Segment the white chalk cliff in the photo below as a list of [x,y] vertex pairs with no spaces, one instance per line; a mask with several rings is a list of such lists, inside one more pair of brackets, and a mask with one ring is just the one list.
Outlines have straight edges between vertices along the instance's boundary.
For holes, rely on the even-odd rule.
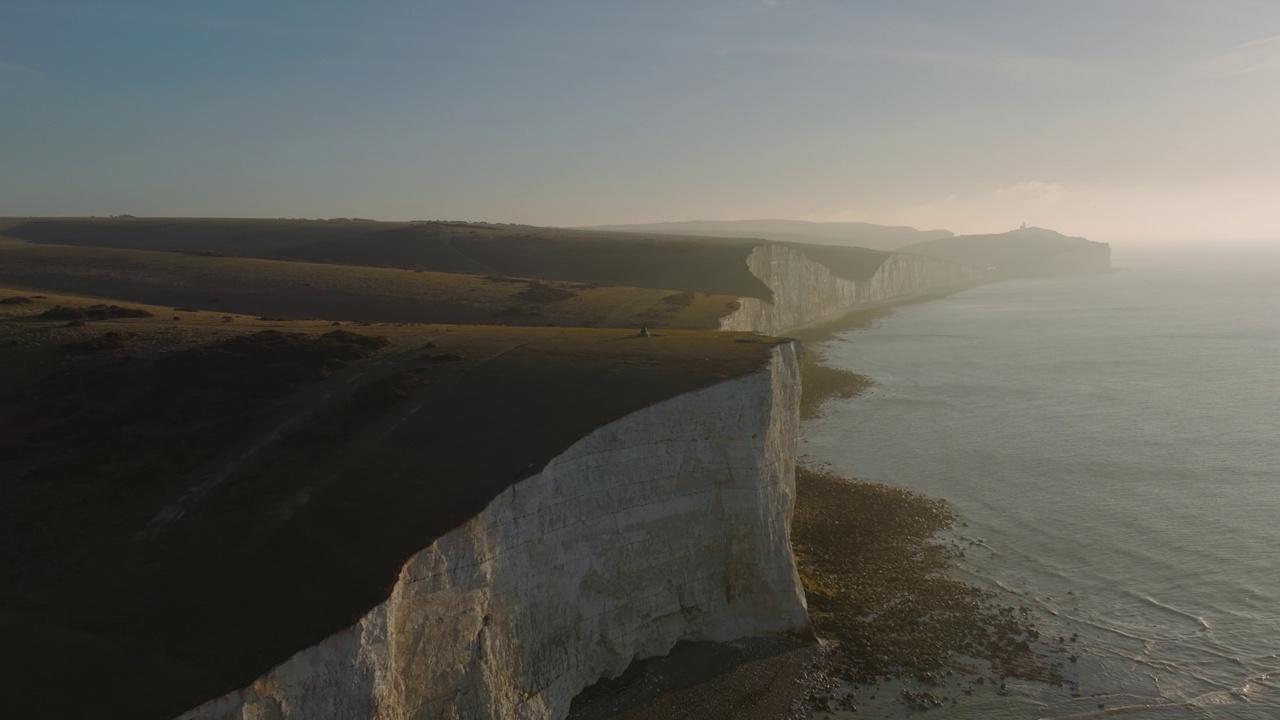
[[974,268],[945,260],[925,256],[892,253],[868,280],[856,281],[834,275],[828,267],[810,259],[798,248],[780,244],[765,244],[755,248],[747,259],[749,270],[773,291],[773,300],[745,297],[739,299],[739,308],[721,319],[720,330],[753,331],[771,335],[838,316],[856,307],[905,299],[919,294],[961,287],[982,279],[982,273]]
[[[759,635],[807,632],[808,618],[790,546],[800,389],[798,343],[777,345],[768,364],[757,371],[663,401],[596,429],[552,460],[542,471],[506,489],[479,514],[407,560],[388,598],[354,625],[293,656],[246,687],[187,712],[181,720],[276,720],[326,718],[542,720],[564,718],[576,693],[598,680],[619,675],[636,659],[665,654],[679,641],[724,641]],[[867,280],[841,278],[791,245],[763,244],[750,253],[747,267],[773,290],[773,299],[741,298],[739,308],[722,319],[721,329],[776,333],[833,317],[853,308],[966,285],[981,278],[973,268],[931,257],[891,253]]]
[[800,391],[797,343],[777,345],[768,364],[757,371],[663,401],[598,428],[551,461],[542,471],[505,490],[478,515],[417,553],[404,565],[388,599],[354,625],[298,653],[245,688],[186,712],[184,720],[367,718],[534,719],[565,717],[574,695],[597,680],[621,674],[634,659],[667,653],[677,641],[726,641],[743,637],[808,631],[806,608],[789,543]]

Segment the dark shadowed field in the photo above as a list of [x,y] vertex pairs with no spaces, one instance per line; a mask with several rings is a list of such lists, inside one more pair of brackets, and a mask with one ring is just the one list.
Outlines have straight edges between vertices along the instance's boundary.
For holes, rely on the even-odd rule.
[[[165,717],[246,684],[276,663],[352,622],[385,597],[403,561],[592,430],[643,406],[761,367],[776,340],[750,335],[669,331],[639,338],[633,330],[288,322],[7,289],[0,296],[29,299],[0,305],[0,478],[0,629],[7,639],[6,686],[20,689],[53,716]],[[57,691],[67,677],[79,678],[76,694]]]

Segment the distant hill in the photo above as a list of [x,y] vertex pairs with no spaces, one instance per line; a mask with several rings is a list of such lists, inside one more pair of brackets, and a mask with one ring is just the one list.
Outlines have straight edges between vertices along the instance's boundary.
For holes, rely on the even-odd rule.
[[37,244],[175,252],[212,256],[249,257],[371,267],[390,267],[447,273],[527,278],[768,298],[771,291],[747,269],[746,259],[756,244],[750,241],[596,232],[500,224],[453,222],[397,222],[178,218],[44,218],[0,220],[0,235]]
[[[128,257],[101,252],[110,249],[178,253],[198,257],[285,260],[349,267],[409,269],[426,272],[542,280],[770,299],[773,291],[749,270],[747,258],[761,242],[753,239],[655,233],[629,233],[485,223],[445,222],[395,222],[182,218],[0,218],[0,241],[7,236],[37,246],[71,246],[100,251],[99,264],[107,257]],[[889,255],[883,251],[810,242],[792,245],[837,277],[858,281],[871,278]],[[308,313],[343,320],[332,308],[316,308]],[[24,257],[50,261],[35,248],[26,248]],[[296,308],[272,310],[279,314],[300,312]],[[461,322],[451,318],[430,318],[434,321]],[[75,257],[89,257],[88,249]]]
[[1077,237],[1071,237],[1051,230],[1031,227],[1000,234],[958,236],[915,243],[901,248],[900,252],[930,256],[989,270],[995,276],[1001,278],[1106,272],[1110,270],[1110,245]]
[[777,219],[757,220],[665,222],[644,224],[596,226],[580,229],[602,231],[732,238],[756,238],[773,241],[806,243],[862,247],[881,250],[896,250],[904,246],[924,241],[954,237],[953,233],[946,230],[920,230],[903,226],[886,226],[860,222],[824,223]]

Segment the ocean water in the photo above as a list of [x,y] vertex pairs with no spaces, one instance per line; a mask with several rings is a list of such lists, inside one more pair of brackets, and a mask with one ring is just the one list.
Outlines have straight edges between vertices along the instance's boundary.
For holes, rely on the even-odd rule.
[[[910,488],[948,501],[967,524],[959,532],[980,544],[966,556],[964,572],[1038,611],[1045,634],[1079,635],[1067,674],[1080,682],[1079,698],[1063,690],[1011,683],[1008,697],[979,696],[927,714],[939,718],[1280,718],[1280,250],[1256,248],[1138,248],[1115,252],[1113,274],[1007,282],[974,289],[937,301],[900,308],[870,328],[843,334],[823,346],[833,364],[868,375],[877,383],[864,396],[828,404],[824,416],[803,426],[801,454],[851,476]],[[848,717],[902,717],[902,707],[883,698]]]

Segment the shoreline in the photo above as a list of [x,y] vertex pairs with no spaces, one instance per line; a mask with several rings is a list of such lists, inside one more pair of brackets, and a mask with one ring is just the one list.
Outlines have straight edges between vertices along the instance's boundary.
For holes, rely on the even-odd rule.
[[[810,718],[855,711],[860,703],[888,692],[903,714],[958,702],[958,697],[980,693],[1005,694],[1006,679],[1063,685],[1064,642],[1042,641],[1028,608],[1000,604],[1007,599],[960,577],[958,562],[964,551],[955,539],[945,543],[939,536],[960,522],[944,503],[912,491],[847,478],[801,463],[797,468],[797,498],[791,538],[817,642],[792,641],[786,648],[762,654],[758,645],[771,639],[750,638],[709,650],[711,643],[683,644],[665,656],[636,661],[622,677],[593,684],[575,699],[573,720],[659,720],[663,718]],[[815,419],[829,400],[853,398],[875,383],[872,378],[830,365],[820,345],[842,333],[867,328],[899,307],[945,298],[968,287],[856,310],[790,334],[804,342],[802,419]],[[698,673],[689,673],[691,662],[700,664]]]

